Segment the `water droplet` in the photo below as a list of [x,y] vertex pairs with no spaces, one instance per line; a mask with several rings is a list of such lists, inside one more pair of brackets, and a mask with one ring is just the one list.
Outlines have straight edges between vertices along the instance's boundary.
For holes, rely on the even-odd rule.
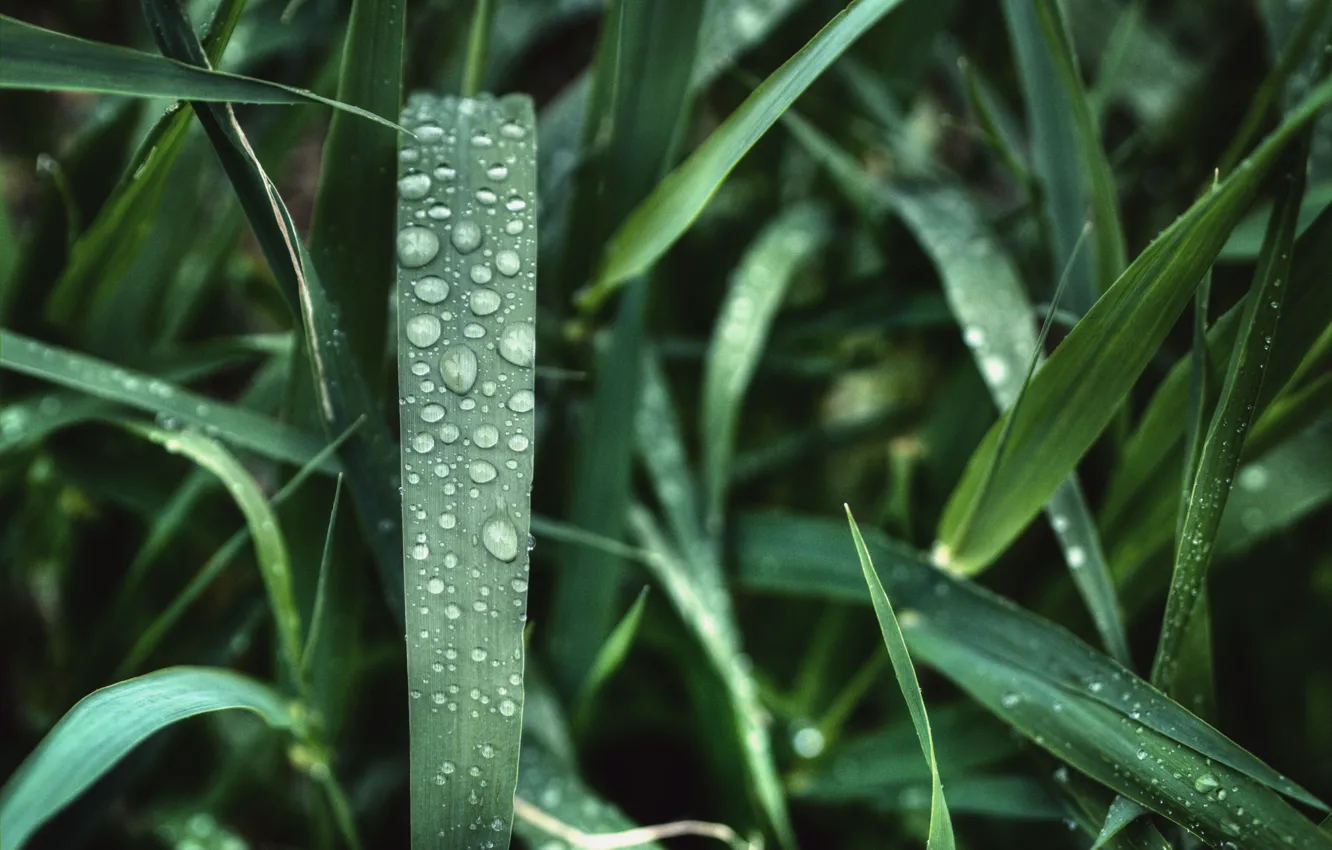
[[433,232],[423,227],[409,226],[399,231],[396,240],[397,253],[402,266],[409,268],[418,268],[432,261],[438,253],[440,246],[438,238]]
[[475,383],[478,372],[478,363],[475,353],[465,345],[454,345],[447,349],[441,357],[440,370],[444,385],[453,392],[461,395],[467,393]]
[[414,375],[423,376],[429,373],[430,367],[428,363],[419,360],[413,362],[411,366],[411,371]]
[[1008,367],[1002,360],[997,357],[986,357],[982,359],[982,367],[988,380],[993,384],[997,384],[1002,382],[1008,377]]
[[456,769],[454,764],[449,761],[445,761],[441,764],[440,772],[446,775],[454,773]]
[[438,523],[442,529],[450,530],[456,527],[457,521],[456,514],[446,512],[441,514],[438,519]]
[[509,400],[507,405],[510,410],[519,413],[523,413],[531,411],[534,407],[534,394],[528,390],[520,390],[512,395]]
[[523,221],[521,219],[515,218],[506,223],[505,228],[506,233],[513,235],[517,235],[523,232],[525,226]]
[[507,562],[513,561],[518,555],[518,542],[516,529],[510,521],[503,517],[494,517],[485,523],[482,530],[482,544],[489,553],[500,560]]
[[446,695],[442,692],[436,692],[432,694],[432,702],[438,705],[442,705],[447,699]]
[[[528,582],[524,579],[520,578],[516,578],[511,580],[510,584],[513,590],[518,593],[525,593],[528,589]],[[531,538],[529,535],[529,553],[532,549],[531,542]]]
[[478,132],[471,137],[471,144],[476,147],[488,147],[492,146],[493,142],[492,138],[487,134],[483,132]]
[[490,166],[486,172],[488,178],[492,180],[498,181],[506,179],[508,175],[508,169],[503,163],[495,163]]
[[473,282],[480,284],[487,284],[493,279],[493,272],[490,266],[484,263],[479,263],[472,266],[469,270],[469,275]]
[[1072,546],[1067,549],[1066,556],[1067,562],[1070,568],[1077,569],[1081,567],[1085,564],[1086,558],[1085,550],[1079,546]]
[[477,190],[475,194],[476,200],[481,204],[487,206],[495,204],[498,199],[496,194],[490,189],[483,188]]
[[502,332],[498,347],[498,353],[507,361],[517,366],[524,367],[529,367],[533,364],[535,349],[535,334],[534,327],[529,321],[510,325]]
[[1219,788],[1220,784],[1216,777],[1210,774],[1203,774],[1195,779],[1194,786],[1199,793],[1205,794],[1209,794]]
[[1001,700],[1003,707],[1011,709],[1019,705],[1021,701],[1021,697],[1019,694],[1012,692],[1008,692],[1002,695]]
[[450,444],[456,441],[460,435],[460,431],[456,424],[449,423],[440,426],[438,433],[441,439],[445,444]]
[[[472,291],[470,298],[470,306],[473,313],[479,316],[484,316],[492,314],[498,310],[502,303],[502,298],[499,293],[494,290],[485,288],[477,288]],[[489,268],[483,266],[480,268]]]
[[434,595],[442,594],[445,586],[443,580],[437,577],[433,577],[427,583],[426,588],[428,592]]
[[506,698],[501,700],[498,706],[498,709],[502,716],[509,717],[514,716],[517,710],[517,705],[512,699]]
[[424,143],[431,143],[441,141],[444,137],[444,132],[442,128],[437,125],[431,124],[424,124],[417,128],[414,132],[418,140]]
[[792,738],[792,748],[796,754],[802,758],[811,759],[816,757],[824,751],[826,743],[823,733],[814,726],[804,726],[796,731]]
[[444,606],[444,613],[447,618],[451,620],[457,620],[461,615],[461,608],[457,605],[453,603],[449,603]]
[[530,443],[527,437],[521,434],[514,434],[507,442],[508,447],[513,451],[518,452],[524,451],[529,447]]
[[451,239],[453,245],[461,254],[467,254],[477,249],[482,241],[482,232],[480,226],[474,221],[464,219],[455,223],[452,228]]
[[521,267],[520,259],[518,255],[515,251],[506,249],[498,252],[495,257],[495,264],[498,271],[502,274],[508,277],[513,277],[518,273]]
[[420,413],[422,420],[429,423],[434,423],[439,421],[445,416],[446,412],[442,405],[435,403],[431,403],[424,406]]
[[1257,491],[1265,489],[1269,481],[1269,474],[1267,469],[1260,465],[1252,464],[1244,467],[1239,473],[1237,482],[1239,486],[1247,490]]
[[452,216],[452,212],[451,208],[443,204],[434,204],[426,212],[427,216],[433,220],[440,221],[448,220]]
[[425,348],[432,346],[440,338],[442,331],[442,325],[438,318],[429,314],[421,314],[412,317],[406,322],[405,333],[409,341],[418,347]]
[[486,650],[482,648],[477,648],[472,651],[471,656],[472,660],[476,662],[484,662],[488,656],[488,654]]
[[443,301],[448,297],[450,289],[449,284],[442,278],[435,276],[426,276],[414,282],[414,292],[417,298],[428,304],[437,304]]
[[521,197],[515,194],[510,196],[506,201],[505,208],[512,212],[518,212],[524,210],[527,205],[526,201]]
[[434,169],[433,173],[435,178],[444,181],[455,179],[457,173],[455,169],[448,165],[444,164]]
[[424,560],[429,557],[430,551],[428,545],[424,543],[417,543],[412,547],[411,554],[414,559],[420,561]]
[[498,443],[499,437],[499,432],[496,426],[489,424],[482,424],[475,429],[472,439],[475,445],[481,448],[492,448]]
[[467,324],[463,330],[463,334],[466,338],[475,340],[483,338],[486,334],[486,330],[484,326],[478,323],[473,322]]
[[1148,755],[1147,751],[1143,749],[1139,749],[1136,753],[1136,758],[1141,761],[1146,759]]
[[487,483],[494,480],[497,475],[497,471],[493,464],[483,460],[476,460],[469,463],[469,477],[476,483],[480,484]]
[[403,198],[409,200],[418,200],[425,197],[431,187],[430,177],[421,173],[412,173],[401,178],[398,182],[399,195]]
[[513,139],[520,139],[525,136],[526,130],[522,125],[515,121],[508,121],[501,125],[500,134],[506,138]]
[[427,432],[419,432],[414,436],[412,441],[413,449],[417,452],[423,454],[430,452],[435,447],[435,441],[433,436]]

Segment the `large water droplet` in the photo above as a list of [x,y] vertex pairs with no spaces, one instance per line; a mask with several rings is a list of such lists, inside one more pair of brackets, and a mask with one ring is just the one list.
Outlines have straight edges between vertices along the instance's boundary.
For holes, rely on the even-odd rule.
[[439,595],[444,591],[445,585],[442,579],[433,576],[427,583],[426,587],[427,591],[433,595]]
[[451,239],[453,245],[461,254],[467,254],[477,249],[482,241],[482,232],[480,226],[475,222],[468,219],[464,219],[456,222],[452,228]]
[[414,132],[418,140],[424,143],[430,143],[437,142],[443,139],[445,134],[443,129],[437,125],[431,124],[424,124],[417,128]]
[[513,139],[520,139],[524,137],[526,133],[525,129],[522,125],[515,121],[507,121],[500,127],[500,134],[506,138]]
[[510,410],[519,413],[523,413],[531,411],[534,407],[534,394],[528,390],[520,390],[512,395],[509,400],[507,405]]
[[427,216],[433,220],[440,221],[448,220],[452,216],[452,212],[451,208],[443,204],[434,204],[426,212]]
[[472,291],[470,298],[471,311],[478,316],[484,316],[492,314],[500,308],[502,301],[500,294],[494,290],[485,288],[477,288]]
[[451,620],[457,620],[461,615],[461,608],[457,605],[453,603],[449,603],[444,606],[444,612],[446,617]]
[[429,432],[419,432],[413,438],[412,443],[414,450],[418,453],[424,454],[433,450],[435,443],[434,437]]
[[489,179],[498,181],[506,179],[508,175],[508,169],[503,163],[494,163],[485,171]]
[[506,200],[505,207],[512,212],[518,212],[524,210],[527,205],[525,200],[516,194],[511,196]]
[[428,545],[424,543],[417,543],[412,547],[411,554],[414,559],[420,561],[424,560],[429,557],[430,551]]
[[509,717],[514,716],[517,710],[517,705],[512,699],[506,698],[501,700],[498,706],[498,709],[502,716]]
[[514,365],[522,367],[529,367],[533,364],[535,347],[535,335],[534,326],[527,322],[507,326],[499,339],[498,352],[503,358]]
[[476,200],[481,204],[487,206],[495,204],[498,199],[494,191],[486,188],[482,188],[477,190],[475,194]]
[[512,451],[519,452],[525,451],[529,447],[530,443],[528,438],[521,434],[516,434],[509,438],[507,445]]
[[447,444],[451,444],[459,438],[460,432],[458,426],[452,423],[446,423],[440,427],[438,432],[441,440]]
[[399,195],[403,198],[409,200],[416,200],[426,197],[431,187],[431,181],[429,176],[421,173],[413,173],[402,177],[398,182]]
[[438,318],[429,314],[422,314],[411,317],[406,323],[405,332],[408,339],[412,344],[425,349],[438,341],[442,332],[442,325]]
[[443,382],[448,389],[460,395],[467,393],[474,386],[478,372],[478,363],[475,353],[465,345],[454,345],[447,349],[441,357],[440,370]]
[[435,178],[444,181],[452,180],[456,177],[457,171],[446,163],[434,169],[433,173]]
[[521,267],[521,263],[518,254],[514,251],[505,249],[498,252],[495,257],[495,264],[498,271],[505,276],[512,277],[518,273]]
[[417,298],[428,304],[438,304],[448,297],[450,289],[449,284],[440,277],[431,275],[423,277],[414,283],[414,292]]
[[1194,785],[1195,789],[1200,793],[1205,794],[1209,794],[1219,788],[1220,784],[1217,778],[1210,774],[1204,774],[1196,778]]
[[472,438],[475,445],[481,448],[492,448],[498,443],[499,437],[499,432],[496,426],[489,424],[482,424],[475,429]]
[[523,232],[525,225],[521,219],[515,218],[506,223],[505,228],[506,233],[513,235],[517,235]]
[[396,240],[397,253],[402,266],[409,268],[418,268],[432,261],[438,253],[440,246],[438,238],[433,232],[423,227],[409,226],[399,231]]
[[468,468],[469,476],[473,482],[480,484],[487,483],[494,480],[497,475],[497,471],[494,465],[484,460],[475,460],[470,463]]
[[481,284],[487,284],[493,279],[493,272],[490,266],[484,262],[473,265],[469,270],[469,276],[474,283]]
[[482,530],[482,544],[489,553],[500,560],[507,562],[512,561],[518,556],[518,541],[516,529],[510,521],[503,517],[494,517],[485,523]]
[[445,416],[446,412],[444,407],[437,403],[431,403],[426,405],[421,409],[420,416],[422,420],[428,423],[434,423],[440,421]]

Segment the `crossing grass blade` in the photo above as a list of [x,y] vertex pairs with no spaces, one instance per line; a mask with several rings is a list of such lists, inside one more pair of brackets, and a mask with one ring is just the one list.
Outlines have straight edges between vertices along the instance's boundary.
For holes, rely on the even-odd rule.
[[849,507],[845,507],[860,565],[869,588],[872,604],[879,622],[880,629],[927,762],[930,770],[931,780],[930,820],[928,842],[929,850],[944,850],[955,846],[952,823],[940,780],[932,733],[918,680],[896,616],[873,565],[870,555]]
[[1185,640],[1196,616],[1205,617],[1206,579],[1224,507],[1239,465],[1246,435],[1252,421],[1286,292],[1290,289],[1289,276],[1297,215],[1304,187],[1308,145],[1308,135],[1289,151],[1276,215],[1272,218],[1223,387],[1202,448],[1180,532],[1171,583],[1152,673],[1153,682],[1169,694],[1176,695],[1181,679],[1195,662],[1210,667],[1209,657],[1186,656]]
[[405,149],[399,178],[398,259],[398,366],[401,413],[402,508],[410,706],[412,829],[414,847],[478,848],[506,844],[512,827],[514,786],[517,780],[523,703],[523,631],[526,613],[535,396],[536,166],[533,108],[528,97],[438,98],[415,92],[404,109],[403,121],[415,130],[420,145]]
[[775,217],[751,246],[734,273],[715,324],[704,371],[699,431],[704,437],[704,470],[706,483],[707,527],[710,534],[720,534],[738,425],[744,397],[762,355],[770,327],[795,275],[825,247],[833,229],[827,209],[804,204],[792,207]]
[[1124,831],[1132,822],[1148,813],[1147,809],[1136,802],[1122,796],[1117,796],[1112,803],[1108,811],[1103,825],[1091,849],[1096,850],[1111,845],[1114,839]]
[[[330,298],[286,207],[237,122],[230,104],[194,103],[195,110],[238,197],[287,305],[304,328],[306,352],[314,383],[317,408],[326,436],[345,432],[354,421],[365,420],[345,446],[341,460],[365,540],[373,554],[390,614],[398,619],[402,611],[402,553],[398,527],[397,468],[392,441],[364,373],[358,367],[342,333],[340,312]],[[166,55],[201,67],[207,60],[181,5],[173,0],[142,0],[143,9],[159,46]]]
[[0,850],[19,850],[38,828],[64,809],[143,741],[178,721],[204,713],[230,709],[244,709],[259,715],[270,727],[295,730],[296,720],[284,699],[269,686],[231,671],[197,667],[172,667],[100,689],[79,701],[55,726],[0,790]]
[[[1200,200],[1146,248],[1061,344],[1031,382],[1026,404],[1016,413],[1006,451],[989,475],[1000,432],[1009,430],[1006,416],[991,429],[971,459],[944,512],[937,534],[948,563],[967,571],[993,561],[1021,531],[1100,434],[1174,322],[1229,232],[1255,195],[1261,181],[1287,143],[1332,97],[1332,82],[1325,82],[1310,94],[1233,175]],[[989,479],[991,496],[982,498],[981,484]]]
[[38,27],[0,14],[0,50],[6,57],[0,72],[0,88],[95,92],[142,97],[164,97],[179,100],[273,104],[323,104],[396,129],[397,125],[370,112],[293,87],[213,70],[126,48],[84,40]]
[[648,270],[691,225],[735,165],[805,89],[866,31],[899,4],[900,0],[854,0],[803,48],[763,82],[688,159],[668,175],[618,229],[607,246],[594,281],[579,297],[579,305],[586,310],[594,310],[623,282]]
[[585,716],[599,690],[621,666],[630,649],[637,634],[650,587],[644,586],[626,613],[612,631],[598,653],[576,702],[579,712]]

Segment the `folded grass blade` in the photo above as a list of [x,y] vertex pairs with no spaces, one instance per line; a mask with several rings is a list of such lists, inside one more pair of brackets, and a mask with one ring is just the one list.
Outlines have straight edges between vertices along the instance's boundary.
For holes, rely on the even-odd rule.
[[401,413],[402,509],[410,703],[412,830],[414,847],[479,848],[506,844],[511,830],[521,730],[534,417],[536,237],[536,160],[532,103],[524,96],[440,99],[417,92],[407,101],[402,120],[416,131],[419,145],[407,149],[399,179],[398,259],[398,367]]
[[84,40],[38,27],[0,14],[0,50],[6,58],[0,68],[0,88],[76,91],[87,91],[143,97],[164,97],[179,100],[273,104],[320,103],[393,128],[397,125],[370,112],[296,88],[201,67],[126,48]]
[[881,632],[930,770],[931,780],[930,821],[928,843],[929,850],[944,850],[955,846],[951,820],[940,780],[932,733],[918,680],[896,616],[873,565],[870,555],[848,505],[846,511],[861,568],[869,588],[872,604],[879,622]]
[[296,722],[283,698],[265,684],[226,670],[176,666],[102,688],[85,697],[67,712],[0,790],[0,850],[18,850],[39,827],[71,803],[134,748],[160,730],[180,720],[203,713],[228,709],[244,709],[254,712],[273,728],[292,728]]
[[595,308],[624,281],[646,271],[689,228],[733,167],[808,86],[868,29],[899,4],[900,0],[855,0],[804,47],[763,82],[684,163],[669,174],[619,228],[608,245],[595,279],[578,300],[586,310]]

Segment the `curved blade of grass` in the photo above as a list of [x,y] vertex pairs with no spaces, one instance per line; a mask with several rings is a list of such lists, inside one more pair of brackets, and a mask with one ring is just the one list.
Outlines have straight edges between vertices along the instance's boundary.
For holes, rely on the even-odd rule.
[[855,0],[807,44],[763,82],[683,164],[670,173],[618,229],[607,246],[594,282],[578,297],[581,308],[592,311],[624,281],[649,269],[691,225],[734,166],[810,84],[867,30],[901,1],[897,0]]
[[396,123],[369,112],[301,89],[193,65],[118,46],[93,42],[47,30],[0,14],[0,51],[6,58],[0,66],[0,88],[97,92],[142,97],[164,97],[179,100],[273,104],[320,103],[396,129]]
[[715,535],[721,532],[727,487],[731,476],[731,462],[743,399],[761,357],[771,324],[793,279],[806,263],[826,246],[832,232],[831,219],[826,208],[802,203],[783,212],[767,225],[747,251],[734,273],[716,321],[704,369],[699,431],[704,437],[704,462],[708,532]]
[[[386,271],[391,267],[396,198],[394,161],[398,150],[395,132],[334,112],[322,150],[320,176],[309,237],[310,252],[332,304],[338,309],[346,344],[363,375],[377,375],[382,368],[391,282]],[[336,99],[378,114],[396,116],[401,111],[405,4],[391,0],[354,0],[344,42]]]
[[266,685],[228,670],[177,666],[118,683],[96,691],[79,701],[52,729],[0,790],[0,821],[4,828],[0,841],[0,850],[18,850],[40,826],[66,807],[138,745],[158,731],[178,721],[203,713],[228,709],[245,709],[256,713],[271,727],[290,730],[296,722],[283,698]]
[[[320,439],[248,410],[224,404],[181,388],[163,379],[109,364],[98,359],[24,337],[9,331],[0,331],[0,367],[30,375],[109,401],[123,404],[196,427],[211,435],[262,455],[295,464],[302,464],[319,451],[323,443]],[[339,466],[331,460],[325,466],[326,471],[335,472]]]
[[255,546],[256,559],[268,594],[270,608],[274,617],[280,654],[293,681],[301,684],[302,630],[292,588],[291,567],[283,534],[270,505],[251,474],[219,443],[195,431],[172,431],[131,422],[121,422],[125,429],[162,446],[170,453],[183,455],[213,474],[221,481],[244,516]]
[[[1327,810],[1321,802],[1104,654],[1097,652],[1061,627],[975,585],[937,570],[919,553],[872,532],[865,539],[886,592],[893,594],[902,621],[915,624],[904,631],[913,654],[927,664],[938,667],[967,688],[966,679],[980,675],[988,665],[996,677],[1012,667],[1067,695],[1041,707],[1053,723],[1060,711],[1052,702],[1088,701],[1112,711],[1118,729],[1131,722],[1152,730],[1190,753],[1199,768],[1210,762],[1225,765],[1264,786],[1306,804]],[[737,521],[738,578],[742,586],[780,593],[821,596],[863,604],[863,577],[845,541],[837,542],[840,524],[834,520],[789,514],[748,514]],[[1163,768],[1150,759],[1143,765],[1134,752],[1130,760],[1111,759],[1121,770],[1154,772]],[[1108,781],[1109,786],[1160,812],[1152,802],[1127,793],[1125,788]],[[1100,746],[1090,730],[1083,743]],[[915,638],[928,632],[929,642],[918,645]]]
[[897,618],[872,563],[871,557],[848,505],[845,508],[856,550],[884,641],[932,776],[928,847],[932,850],[955,847],[955,842],[950,816],[940,780],[930,725],[920,688]]
[[[996,558],[1015,538],[1101,433],[1183,308],[1228,233],[1256,193],[1263,175],[1273,166],[1282,148],[1332,97],[1332,81],[1319,86],[1231,177],[1196,203],[1141,254],[1060,345],[1031,382],[1027,402],[1016,412],[1006,452],[989,474],[1000,433],[1009,429],[1006,416],[995,424],[975,452],[945,511],[937,534],[951,565],[970,571]],[[980,486],[988,480],[992,484],[985,498]]]
[[[1070,267],[1069,308],[1081,317],[1102,293],[1113,283],[1125,265],[1124,241],[1119,223],[1114,187],[1103,150],[1094,112],[1084,87],[1059,8],[1047,0],[1005,0],[1003,6],[1026,102],[1034,172],[1043,194],[1042,214],[1052,238],[1052,274]],[[1089,255],[1075,256],[1074,247],[1090,207],[1096,248]]]
[[[527,97],[440,99],[415,92],[402,117],[422,138],[418,163],[406,162],[399,184],[398,277],[403,539],[408,556],[403,575],[407,612],[410,705],[412,828],[414,847],[479,848],[505,843],[511,829],[521,730],[524,621],[526,616],[534,406],[536,238],[536,162],[532,103]],[[415,190],[433,180],[451,186],[452,194]],[[490,215],[495,205],[504,205],[505,215]]]
[[[392,617],[402,613],[402,549],[397,532],[399,503],[395,490],[398,476],[393,444],[368,384],[342,337],[340,313],[330,299],[280,196],[259,162],[228,104],[194,103],[194,107],[238,197],[286,302],[303,327],[321,421],[327,437],[347,430],[353,422],[364,419],[344,448],[342,461],[364,537],[375,558],[381,584]],[[156,41],[165,54],[199,67],[208,62],[181,5],[173,0],[141,0]]]
[[1210,666],[1207,659],[1185,654],[1185,638],[1205,598],[1205,580],[1225,504],[1241,459],[1244,442],[1265,376],[1265,369],[1288,284],[1296,220],[1304,185],[1308,135],[1290,151],[1277,214],[1271,221],[1224,385],[1202,449],[1181,529],[1172,578],[1152,673],[1152,681],[1172,696],[1192,663]]
[[576,701],[581,715],[585,716],[593,700],[603,685],[622,665],[636,637],[650,587],[644,586],[628,610],[608,636],[597,655]]

